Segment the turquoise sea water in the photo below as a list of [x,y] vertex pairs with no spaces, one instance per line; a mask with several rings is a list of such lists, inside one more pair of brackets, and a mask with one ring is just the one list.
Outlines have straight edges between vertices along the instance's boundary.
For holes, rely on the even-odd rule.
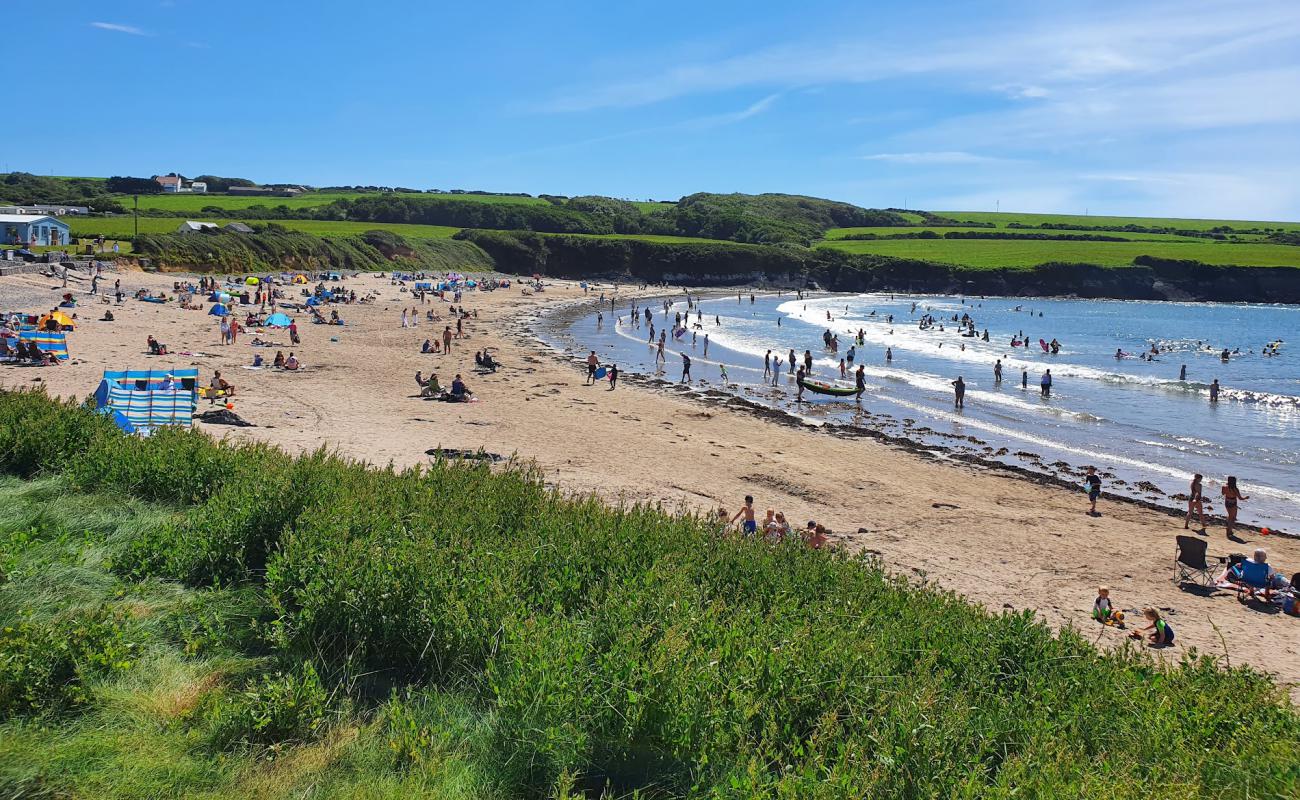
[[[700,300],[691,310],[680,294],[665,313],[662,301],[649,301],[656,333],[669,328],[664,361],[658,361],[642,311],[635,326],[626,301],[582,317],[550,335],[553,345],[584,355],[592,349],[625,372],[656,373],[671,381],[680,378],[682,352],[691,356],[694,386],[725,389],[757,402],[789,410],[811,420],[871,426],[888,433],[1080,481],[1083,467],[1095,464],[1105,477],[1106,490],[1177,506],[1193,472],[1202,472],[1213,512],[1222,512],[1218,489],[1226,475],[1235,475],[1249,500],[1241,504],[1240,519],[1300,534],[1300,309],[1296,306],[895,295],[743,296]],[[867,388],[860,403],[805,394],[810,403],[797,404],[787,353],[794,348],[801,364],[805,349],[814,355],[814,378],[853,385],[852,371],[841,381],[838,365],[853,345],[856,365],[864,365]],[[764,379],[764,355],[770,349],[783,360],[778,380]],[[955,410],[951,383],[960,375],[966,383],[965,409]],[[981,337],[962,337],[953,316],[969,315]],[[1040,395],[1040,376],[1050,368],[1054,380],[1050,398]],[[689,311],[687,330],[678,338],[671,333],[677,314]],[[1209,401],[1209,383],[1217,377],[1222,387],[1217,404]],[[1060,342],[1059,353],[1043,352],[1038,340]],[[824,346],[826,331],[840,337],[837,351]],[[995,384],[993,366],[1001,358],[1004,381]],[[1010,346],[1013,338],[1029,338],[1028,348]],[[1264,355],[1265,346],[1280,340],[1275,355]],[[923,329],[918,322],[928,314],[935,324]],[[726,365],[729,382],[723,386],[720,365]]]

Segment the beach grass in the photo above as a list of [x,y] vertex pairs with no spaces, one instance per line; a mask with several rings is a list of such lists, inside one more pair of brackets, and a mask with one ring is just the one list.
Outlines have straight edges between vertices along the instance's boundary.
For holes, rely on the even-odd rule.
[[855,254],[869,254],[921,260],[980,269],[1003,268],[1025,268],[1050,262],[1093,264],[1101,266],[1125,266],[1133,264],[1135,258],[1145,255],[1165,259],[1196,261],[1207,264],[1229,266],[1300,266],[1300,247],[1258,242],[1232,243],[1209,240],[1108,242],[999,239],[906,239],[902,240],[832,240],[823,242],[820,246]]
[[196,431],[162,431],[146,439],[124,436],[104,416],[33,392],[0,393],[0,472],[19,477],[0,480],[0,616],[0,788],[8,795],[124,797],[367,796],[530,797],[633,796],[652,797],[1282,797],[1300,787],[1300,718],[1268,676],[1194,655],[1163,665],[1137,647],[1101,653],[1073,630],[1055,634],[1029,612],[992,614],[944,591],[891,577],[866,558],[721,536],[700,519],[556,495],[531,468],[439,462],[407,471],[369,467],[319,452],[294,458],[263,444],[221,444]]

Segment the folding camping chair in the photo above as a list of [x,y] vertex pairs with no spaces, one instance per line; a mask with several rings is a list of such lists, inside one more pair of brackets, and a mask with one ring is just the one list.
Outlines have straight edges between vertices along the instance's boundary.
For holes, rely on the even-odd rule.
[[1226,568],[1227,556],[1214,556],[1216,564],[1212,566],[1207,557],[1207,542],[1200,538],[1179,534],[1176,538],[1175,576],[1174,581],[1178,584],[1190,583],[1211,589],[1217,585],[1217,577]]

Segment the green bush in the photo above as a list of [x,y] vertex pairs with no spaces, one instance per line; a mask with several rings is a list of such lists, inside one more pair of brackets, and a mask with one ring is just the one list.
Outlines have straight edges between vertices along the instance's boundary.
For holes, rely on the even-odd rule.
[[304,662],[298,668],[285,672],[280,671],[259,680],[242,692],[232,695],[219,696],[207,710],[211,727],[211,740],[214,746],[225,749],[235,746],[255,746],[309,740],[319,734],[325,727],[331,715],[329,694],[312,664]]
[[130,667],[138,646],[128,639],[122,613],[102,607],[51,620],[22,619],[0,628],[0,718],[15,714],[51,712],[81,705],[89,699],[84,682],[87,678]]

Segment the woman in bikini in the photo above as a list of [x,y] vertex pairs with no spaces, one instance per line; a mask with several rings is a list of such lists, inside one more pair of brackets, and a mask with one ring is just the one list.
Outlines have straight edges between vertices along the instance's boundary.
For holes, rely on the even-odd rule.
[[1193,513],[1198,515],[1202,532],[1204,532],[1206,525],[1204,517],[1202,475],[1198,473],[1193,476],[1189,492],[1187,513],[1185,519],[1185,529],[1189,528]]
[[1235,476],[1229,476],[1225,486],[1221,489],[1227,516],[1226,531],[1229,538],[1233,537],[1239,502],[1250,498],[1242,494],[1237,485]]

